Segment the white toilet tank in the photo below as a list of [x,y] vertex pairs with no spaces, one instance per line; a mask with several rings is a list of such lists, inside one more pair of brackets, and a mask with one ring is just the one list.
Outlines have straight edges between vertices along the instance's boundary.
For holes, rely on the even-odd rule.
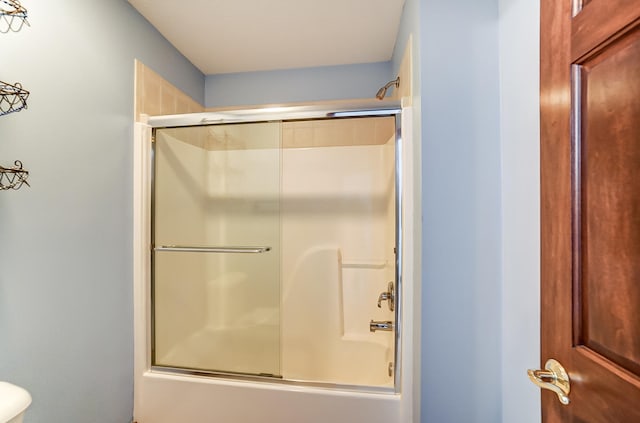
[[0,423],[22,423],[24,414],[25,411],[32,401],[30,394],[24,389],[9,383],[0,381]]

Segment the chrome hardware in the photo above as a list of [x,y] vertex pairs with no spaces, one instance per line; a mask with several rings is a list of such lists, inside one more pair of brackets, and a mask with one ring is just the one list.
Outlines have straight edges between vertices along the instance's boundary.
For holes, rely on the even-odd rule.
[[386,300],[390,311],[394,311],[395,305],[395,297],[394,282],[389,282],[387,287],[387,291],[380,294],[377,304],[378,308],[381,308],[381,302]]
[[370,332],[374,332],[379,330],[384,331],[393,331],[394,327],[394,325],[392,321],[377,321],[371,320],[370,323]]
[[[384,301],[390,300],[392,298],[388,292],[384,292],[380,294],[377,304],[378,308],[381,308],[381,302]],[[391,307],[391,303],[389,303],[390,308]]]
[[560,401],[563,405],[567,405],[571,402],[568,396],[570,392],[570,382],[568,374],[562,365],[557,361],[553,359],[549,359],[545,364],[545,370],[533,370],[529,369],[527,372],[529,377],[532,382],[541,388],[550,390],[556,393]]
[[171,245],[169,246],[162,246],[154,248],[154,251],[184,252],[192,252],[215,253],[264,253],[270,251],[271,247],[266,246],[252,247],[209,247],[187,246],[179,246]]

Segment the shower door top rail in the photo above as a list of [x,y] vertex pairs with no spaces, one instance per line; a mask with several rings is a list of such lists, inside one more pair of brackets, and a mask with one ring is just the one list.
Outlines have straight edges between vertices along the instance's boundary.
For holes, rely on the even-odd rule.
[[161,246],[153,248],[154,251],[183,252],[215,253],[264,253],[270,251],[272,247],[266,246],[214,246],[210,247],[198,246],[186,246],[171,245],[167,246]]
[[224,110],[213,112],[209,112],[173,115],[155,116],[147,117],[146,123],[153,128],[192,126],[238,123],[298,120],[349,117],[367,117],[393,115],[399,114],[401,110],[400,102],[393,100],[379,100],[375,99],[368,101],[364,100],[351,103],[345,103],[338,106],[329,107],[325,105],[287,106],[275,107],[262,107],[240,110]]

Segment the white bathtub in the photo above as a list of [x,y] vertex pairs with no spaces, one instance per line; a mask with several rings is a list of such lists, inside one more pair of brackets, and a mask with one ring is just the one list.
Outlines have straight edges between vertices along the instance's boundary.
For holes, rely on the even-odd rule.
[[158,373],[149,371],[142,374],[137,380],[137,393],[134,415],[138,423],[296,423],[391,423],[397,423],[400,412],[400,395],[389,393],[374,393],[352,392],[319,388],[217,379],[212,378]]

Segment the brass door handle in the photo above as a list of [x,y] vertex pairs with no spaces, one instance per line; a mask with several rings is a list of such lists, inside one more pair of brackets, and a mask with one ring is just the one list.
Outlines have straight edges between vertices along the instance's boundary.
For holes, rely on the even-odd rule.
[[557,361],[553,359],[549,359],[545,364],[545,370],[532,370],[530,368],[527,372],[529,377],[532,382],[541,388],[550,390],[556,393],[560,401],[563,405],[567,405],[571,402],[568,396],[570,392],[570,382],[568,374],[562,365]]

